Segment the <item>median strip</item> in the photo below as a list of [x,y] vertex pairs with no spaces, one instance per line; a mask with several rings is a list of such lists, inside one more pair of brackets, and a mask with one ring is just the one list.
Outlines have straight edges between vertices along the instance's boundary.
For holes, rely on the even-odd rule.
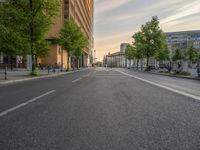
[[40,99],[46,96],[55,92],[55,90],[51,90],[53,91],[50,91],[46,93],[32,99],[27,101],[28,102],[23,103],[11,108],[4,111],[0,113],[0,117],[7,115],[7,114],[12,112],[27,105]]
[[157,86],[162,88],[173,92],[176,93],[183,95],[187,97],[189,97],[200,101],[200,97],[198,96],[193,95],[182,91],[171,88],[157,83],[147,80],[144,79],[130,74],[126,73],[122,71],[116,70],[118,72],[129,77],[131,77],[147,83]]

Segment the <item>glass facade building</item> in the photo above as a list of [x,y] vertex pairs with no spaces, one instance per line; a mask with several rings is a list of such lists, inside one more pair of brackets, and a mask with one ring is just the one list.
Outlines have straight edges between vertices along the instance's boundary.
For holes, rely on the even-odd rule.
[[172,53],[178,48],[182,49],[185,53],[191,46],[193,46],[198,50],[200,51],[200,30],[195,30],[197,31],[188,31],[174,32],[170,32],[166,33],[167,39],[167,41],[168,47],[171,53]]
[[64,50],[63,52],[61,51],[62,47],[58,45],[55,41],[55,40],[59,35],[60,30],[63,26],[65,21],[68,19],[73,19],[76,23],[81,29],[82,31],[88,39],[89,43],[82,56],[80,64],[82,66],[87,66],[91,65],[91,62],[93,62],[92,53],[94,43],[93,34],[93,24],[94,4],[93,0],[63,0],[62,4],[60,7],[59,15],[55,19],[53,27],[51,29],[47,35],[47,39],[52,42],[51,48],[52,50],[49,57],[42,60],[42,64],[46,65],[49,64],[62,64],[64,68],[66,67],[67,63],[68,60],[66,59],[68,54]]

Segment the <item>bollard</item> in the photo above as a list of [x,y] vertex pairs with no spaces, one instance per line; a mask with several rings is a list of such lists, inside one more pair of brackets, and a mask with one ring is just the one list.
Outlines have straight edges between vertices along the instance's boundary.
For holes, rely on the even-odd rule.
[[50,73],[50,67],[49,66],[47,67],[48,71],[48,76]]
[[5,80],[7,80],[7,64],[5,62]]

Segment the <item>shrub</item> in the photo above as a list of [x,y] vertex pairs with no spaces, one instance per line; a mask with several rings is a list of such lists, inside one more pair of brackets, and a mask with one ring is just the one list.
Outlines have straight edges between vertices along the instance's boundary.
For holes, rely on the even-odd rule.
[[189,72],[182,72],[178,74],[186,76],[191,76],[191,73]]
[[33,76],[34,77],[39,76],[39,73],[36,69],[35,71],[31,71],[29,74],[29,76]]
[[185,72],[181,72],[177,73],[176,71],[176,73],[172,73],[172,74],[177,75],[190,76],[191,76],[191,73],[186,71]]

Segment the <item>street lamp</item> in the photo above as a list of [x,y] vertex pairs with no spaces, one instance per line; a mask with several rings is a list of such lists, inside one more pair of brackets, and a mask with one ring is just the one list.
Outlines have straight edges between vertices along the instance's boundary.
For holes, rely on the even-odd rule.
[[96,50],[94,50],[94,65],[96,62]]

